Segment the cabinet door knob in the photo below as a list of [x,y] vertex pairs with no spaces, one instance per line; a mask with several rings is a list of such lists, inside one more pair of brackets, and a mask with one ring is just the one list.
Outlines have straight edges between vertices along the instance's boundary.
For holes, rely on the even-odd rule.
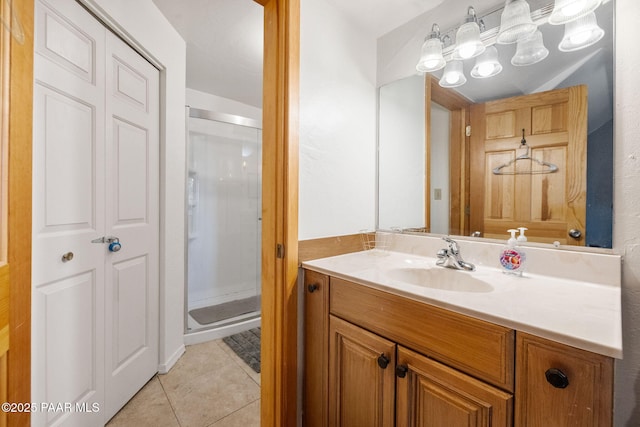
[[319,289],[319,285],[315,283],[313,284],[308,285],[308,291],[311,293]]
[[383,353],[378,357],[377,361],[380,368],[385,369],[386,369],[390,361],[390,359]]
[[546,379],[553,387],[558,388],[565,388],[569,385],[569,381],[567,376],[561,370],[554,368],[549,368],[545,373]]
[[404,378],[406,375],[408,371],[408,367],[405,365],[397,365],[395,371],[396,376],[400,378]]

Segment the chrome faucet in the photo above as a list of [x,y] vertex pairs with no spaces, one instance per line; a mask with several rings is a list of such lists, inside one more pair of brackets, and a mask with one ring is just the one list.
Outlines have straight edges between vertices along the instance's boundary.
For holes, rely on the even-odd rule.
[[436,265],[454,269],[469,271],[475,271],[475,265],[464,261],[460,255],[459,249],[457,243],[452,239],[448,237],[442,237],[448,244],[448,248],[439,250],[437,253],[437,259]]

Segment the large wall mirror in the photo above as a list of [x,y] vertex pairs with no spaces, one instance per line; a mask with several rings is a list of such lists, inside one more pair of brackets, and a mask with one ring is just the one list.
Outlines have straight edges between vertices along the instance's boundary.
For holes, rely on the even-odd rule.
[[444,88],[438,83],[444,70],[408,77],[379,87],[378,194],[378,228],[407,231],[506,239],[507,229],[523,226],[529,228],[529,241],[569,245],[612,248],[613,126],[613,97],[614,1],[606,1],[595,10],[597,22],[605,35],[595,44],[580,50],[564,52],[557,49],[565,30],[564,25],[539,24],[548,53],[544,60],[529,66],[512,66],[511,59],[516,52],[516,44],[495,44],[503,70],[497,76],[475,79],[468,75],[476,59],[463,60],[467,83],[455,88]]

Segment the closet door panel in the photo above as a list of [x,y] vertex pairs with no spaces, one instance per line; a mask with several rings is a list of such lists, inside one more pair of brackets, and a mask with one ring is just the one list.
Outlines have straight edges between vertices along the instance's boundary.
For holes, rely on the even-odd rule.
[[159,152],[159,71],[116,36],[107,32],[106,44],[107,56],[106,92],[107,96],[106,159],[106,234],[118,238],[122,249],[107,252],[105,277],[106,295],[106,388],[105,415],[108,420],[157,372],[159,344]]
[[103,424],[103,413],[81,410],[104,401],[104,245],[90,243],[104,233],[105,168],[104,164],[105,144],[104,41],[105,29],[76,2],[67,0],[49,2],[37,1],[35,7],[34,106],[33,157],[32,336],[32,402],[68,404],[68,408],[32,412],[32,425],[90,426]]

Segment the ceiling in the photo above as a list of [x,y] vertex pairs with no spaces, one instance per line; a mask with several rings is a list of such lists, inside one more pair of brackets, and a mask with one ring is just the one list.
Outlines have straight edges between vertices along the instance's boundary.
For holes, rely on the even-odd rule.
[[[224,97],[258,107],[262,106],[261,100],[262,90],[262,54],[263,14],[262,7],[252,0],[152,0],[187,43],[187,87]],[[440,4],[444,0],[325,0],[342,12],[359,27],[375,39],[420,14]],[[304,8],[304,1],[300,7]]]
[[252,0],[152,0],[187,43],[186,68],[187,87],[262,108],[263,9]]

